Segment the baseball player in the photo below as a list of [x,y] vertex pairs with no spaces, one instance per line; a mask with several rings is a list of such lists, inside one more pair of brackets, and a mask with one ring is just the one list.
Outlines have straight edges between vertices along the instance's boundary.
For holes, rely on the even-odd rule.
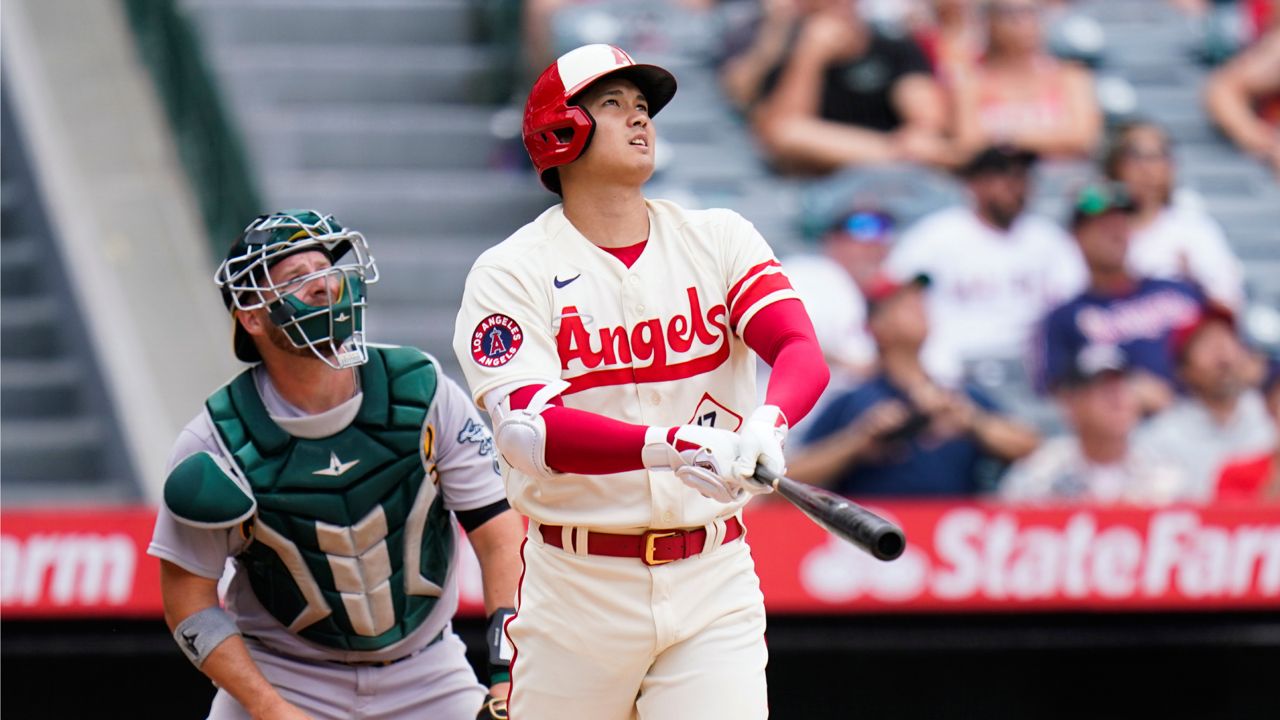
[[[176,440],[149,554],[159,557],[166,618],[181,649],[218,687],[209,718],[504,718],[508,674],[493,651],[489,698],[465,659],[463,644],[449,627],[456,606],[459,548],[455,519],[465,529],[480,561],[486,609],[499,618],[515,599],[522,523],[504,498],[491,437],[463,389],[439,371],[437,361],[415,348],[365,344],[366,285],[377,280],[377,270],[363,236],[314,211],[285,211],[259,217],[235,240],[215,279],[232,314],[236,357],[256,364],[214,392]],[[218,584],[228,557],[235,564],[223,608],[219,605]]]
[[[515,616],[505,626],[513,651],[510,711],[513,719],[766,717],[764,606],[740,514],[743,504],[765,488],[752,479],[757,463],[783,471],[782,445],[788,425],[807,414],[830,376],[809,319],[767,243],[747,220],[728,210],[693,211],[642,196],[642,187],[654,170],[654,117],[674,96],[677,81],[662,67],[636,64],[626,52],[608,45],[588,45],[563,55],[537,79],[526,103],[523,140],[544,185],[564,200],[479,257],[467,279],[453,340],[475,401],[492,416],[509,500],[532,521],[522,551],[524,568]],[[774,367],[764,403],[757,407],[754,366],[757,353]]]

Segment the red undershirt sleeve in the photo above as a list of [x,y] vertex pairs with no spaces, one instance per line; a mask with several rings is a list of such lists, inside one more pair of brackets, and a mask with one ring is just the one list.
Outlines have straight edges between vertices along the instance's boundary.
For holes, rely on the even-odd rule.
[[[799,300],[787,299],[769,305],[758,312],[747,325],[744,341],[773,368],[766,395],[766,403],[777,405],[791,424],[797,422],[810,411],[829,380],[829,371],[817,342],[811,321]],[[541,414],[546,428],[545,459],[547,465],[558,472],[585,474],[606,474],[643,469],[642,454],[647,426],[627,423],[592,412],[565,407],[558,395]],[[532,385],[515,390],[509,397],[512,410],[525,409],[541,385]]]
[[790,425],[798,423],[812,409],[830,380],[830,372],[820,347],[811,321],[801,301],[791,298],[772,303],[758,311],[749,321],[742,339],[772,368],[766,392],[765,403],[778,406]]
[[[647,427],[624,422],[587,411],[564,407],[558,395],[541,414],[546,428],[545,459],[547,466],[559,472],[582,474],[606,474],[642,469],[643,463],[641,458]],[[511,409],[525,409],[540,385],[522,387],[510,395]]]

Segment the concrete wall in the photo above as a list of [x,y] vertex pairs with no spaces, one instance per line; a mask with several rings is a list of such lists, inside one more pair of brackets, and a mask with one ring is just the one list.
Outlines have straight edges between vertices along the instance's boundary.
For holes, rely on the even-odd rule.
[[89,341],[102,368],[140,482],[150,500],[158,501],[168,450],[181,427],[197,412],[204,397],[239,368],[230,350],[230,322],[214,287],[205,229],[146,69],[139,61],[120,4],[114,0],[4,0],[0,24],[5,78],[28,143],[37,177],[80,309],[89,327]]

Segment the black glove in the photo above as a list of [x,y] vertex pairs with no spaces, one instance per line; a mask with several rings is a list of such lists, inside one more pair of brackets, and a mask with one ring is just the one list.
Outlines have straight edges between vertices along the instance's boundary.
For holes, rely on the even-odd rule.
[[477,715],[477,720],[508,720],[507,705],[507,700],[495,698],[492,695],[486,694],[483,704]]

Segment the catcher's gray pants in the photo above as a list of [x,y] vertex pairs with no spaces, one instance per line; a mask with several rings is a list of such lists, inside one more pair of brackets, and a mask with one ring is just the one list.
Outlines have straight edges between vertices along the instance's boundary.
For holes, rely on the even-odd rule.
[[[317,720],[419,720],[426,718],[445,720],[473,720],[480,708],[486,691],[478,682],[465,657],[465,646],[453,632],[447,630],[441,639],[414,656],[387,666],[365,665],[346,665],[322,661],[303,661],[271,654],[256,642],[247,641],[250,653],[267,680],[288,700]],[[236,700],[223,690],[219,690],[212,703],[208,720],[249,720],[250,716]]]

